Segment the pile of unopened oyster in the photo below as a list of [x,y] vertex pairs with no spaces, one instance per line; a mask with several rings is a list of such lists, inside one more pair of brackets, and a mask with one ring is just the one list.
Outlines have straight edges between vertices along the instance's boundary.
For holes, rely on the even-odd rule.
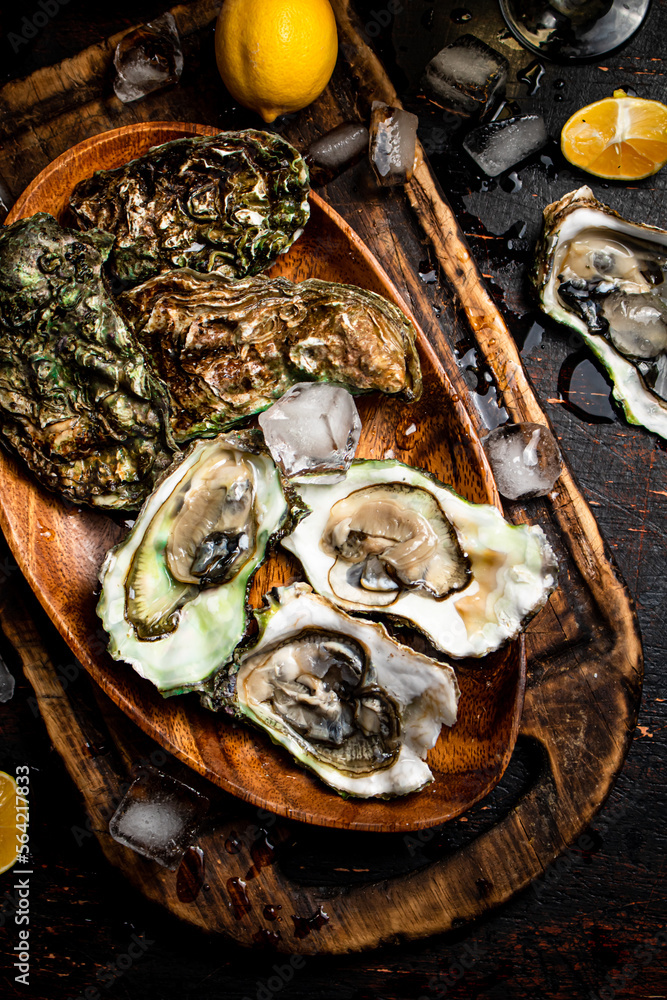
[[[297,150],[275,135],[248,131],[173,141],[116,170],[99,172],[76,188],[70,204],[81,230],[66,229],[44,213],[18,222],[0,233],[0,436],[45,486],[73,500],[107,510],[141,510],[125,540],[106,555],[99,606],[112,656],[129,663],[167,695],[198,691],[205,705],[256,724],[335,789],[349,795],[386,797],[418,790],[433,778],[425,760],[443,726],[455,723],[459,691],[454,671],[441,657],[483,656],[517,634],[555,587],[556,561],[540,527],[507,523],[495,507],[468,503],[431,475],[393,460],[352,461],[361,426],[349,393],[380,391],[409,400],[419,398],[421,378],[413,325],[397,307],[367,290],[310,279],[299,284],[260,275],[298,237],[308,218],[308,170]],[[252,619],[247,600],[254,573],[278,540],[300,560],[307,581],[271,592]],[[384,626],[357,614],[387,615],[424,633],[437,655],[430,657],[392,639]],[[261,410],[261,430],[237,426]]]

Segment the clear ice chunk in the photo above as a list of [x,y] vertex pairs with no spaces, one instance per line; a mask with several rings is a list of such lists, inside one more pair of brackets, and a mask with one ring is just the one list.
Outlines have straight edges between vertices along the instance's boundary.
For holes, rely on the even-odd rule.
[[500,494],[509,499],[527,498],[546,495],[550,492],[561,472],[562,460],[558,444],[550,430],[544,425],[533,423],[504,424],[494,429],[482,441],[490,462]]
[[298,482],[316,483],[320,481],[332,483],[343,479],[354,457],[361,430],[361,423],[353,397],[344,388],[324,383],[305,383],[296,383],[271,407],[259,415],[258,419],[273,459],[287,477]]
[[123,845],[171,870],[177,868],[184,853],[196,837],[199,828],[209,806],[209,800],[192,788],[152,767],[146,766],[130,787],[109,822],[109,832],[116,841]]
[[0,703],[6,703],[13,697],[15,686],[15,679],[8,669],[4,662],[0,657]]
[[306,157],[311,169],[311,176],[316,180],[319,176],[332,178],[357,161],[367,152],[369,143],[369,132],[365,125],[358,123],[344,123],[316,139],[309,146]]
[[376,100],[372,106],[370,134],[369,158],[378,183],[383,186],[395,186],[405,184],[413,176],[418,120],[417,116],[402,109],[391,107]]
[[426,93],[447,110],[461,115],[470,116],[481,114],[503,95],[509,68],[508,59],[471,34],[465,34],[439,52],[426,66],[422,79],[422,85]]
[[171,13],[166,13],[146,24],[142,25],[125,35],[117,45],[114,58],[114,64],[117,74],[113,85],[116,96],[124,103],[136,101],[161,88],[179,81],[183,68],[183,58],[180,39],[174,18]]
[[487,176],[494,177],[508,170],[543,147],[548,139],[548,135],[544,119],[537,115],[525,115],[492,122],[473,129],[465,138],[462,146]]

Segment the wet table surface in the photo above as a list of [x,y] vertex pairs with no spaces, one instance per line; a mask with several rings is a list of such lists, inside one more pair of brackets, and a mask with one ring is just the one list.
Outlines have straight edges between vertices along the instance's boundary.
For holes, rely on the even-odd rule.
[[[456,211],[474,254],[523,351],[526,367],[636,602],[646,656],[646,680],[639,724],[626,765],[605,807],[594,823],[584,849],[575,845],[554,865],[547,879],[480,923],[443,937],[346,959],[308,959],[295,970],[281,957],[243,951],[181,925],[150,905],[103,862],[94,838],[82,836],[86,820],[79,798],[30,703],[28,685],[19,678],[13,700],[0,708],[0,768],[10,771],[26,763],[31,767],[33,875],[30,924],[37,953],[29,988],[16,983],[8,948],[0,959],[3,996],[25,995],[46,1000],[97,994],[112,997],[259,997],[406,998],[451,996],[482,998],[667,997],[665,926],[665,698],[662,681],[667,661],[665,646],[667,456],[663,442],[620,419],[609,401],[610,386],[573,335],[537,316],[525,283],[544,205],[586,182],[598,197],[628,217],[667,228],[667,172],[634,184],[600,183],[566,166],[555,143],[563,123],[576,109],[621,87],[640,96],[667,100],[667,1],[655,0],[642,31],[619,52],[590,65],[533,67],[534,58],[509,37],[496,4],[479,1],[464,5],[408,0],[393,4],[357,2],[366,38],[377,49],[406,105],[420,115],[420,135],[439,178]],[[506,96],[524,113],[543,113],[552,140],[537,158],[492,182],[478,177],[457,150],[461,136],[451,134],[448,120],[419,97],[419,78],[425,62],[445,44],[470,31],[503,53],[511,64]],[[88,3],[56,1],[0,13],[3,82],[56,62],[132,23],[160,14],[163,3],[120,3],[92,15]],[[450,308],[426,250],[419,268],[435,312]],[[143,935],[147,946],[123,971],[114,962],[126,953],[134,935]],[[37,28],[23,23],[41,9],[49,10]],[[7,559],[0,567],[5,580],[13,574]],[[0,890],[10,889],[9,874],[1,877]],[[4,649],[9,664],[16,670],[11,649]],[[335,205],[336,184],[327,192]]]

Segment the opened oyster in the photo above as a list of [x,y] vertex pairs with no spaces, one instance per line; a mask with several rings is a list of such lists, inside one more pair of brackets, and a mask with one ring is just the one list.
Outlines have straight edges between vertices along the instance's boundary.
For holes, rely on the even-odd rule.
[[0,436],[26,463],[42,484],[76,501],[106,508],[138,508],[151,490],[156,476],[170,463],[173,451],[167,420],[168,393],[155,376],[107,292],[101,276],[101,266],[109,252],[112,237],[96,231],[84,234],[62,228],[50,215],[39,213],[0,230]]
[[615,212],[597,200],[588,187],[583,187],[546,208],[542,240],[538,250],[538,268],[534,277],[543,310],[553,318],[577,330],[606,368],[614,384],[613,396],[620,402],[628,420],[667,438],[667,232],[623,219]]
[[76,187],[69,203],[82,229],[95,226],[116,237],[110,263],[119,280],[135,283],[172,268],[188,267],[201,272],[218,271],[235,277],[256,273],[266,268],[297,239],[309,217],[309,181],[306,163],[294,147],[277,135],[261,131],[249,130],[173,140],[114,170],[99,171]]
[[267,609],[256,613],[261,635],[254,647],[239,654],[235,701],[237,709],[328,784],[344,794],[367,797],[395,796],[418,790],[433,778],[424,758],[437,741],[442,726],[454,724],[460,690],[452,669],[392,640],[382,625],[364,622],[341,612],[303,583],[277,591],[277,598],[270,598]]
[[299,485],[295,487],[310,512],[281,543],[298,557],[313,588],[331,601],[348,610],[385,613],[413,624],[439,649],[454,657],[483,656],[517,634],[525,623],[545,603],[556,582],[556,560],[542,530],[538,526],[510,525],[494,506],[469,503],[428,474],[394,461],[354,461],[345,480],[334,485]]
[[214,433],[249,415],[267,408],[295,383],[305,380],[333,381],[360,392],[377,390],[415,400],[421,393],[421,377],[413,325],[397,307],[379,295],[358,287],[311,279],[295,284],[288,280],[259,277],[234,280],[218,274],[202,275],[187,269],[165,273],[122,295],[119,302],[172,395],[171,429],[177,441]]
[[109,651],[114,658],[125,660],[167,695],[202,688],[207,678],[229,660],[246,630],[246,595],[254,571],[263,559],[268,544],[285,525],[290,511],[276,469],[257,432],[245,431],[195,443],[163,478],[142,509],[127,539],[110,551],[101,570],[102,591],[97,610],[110,637]]

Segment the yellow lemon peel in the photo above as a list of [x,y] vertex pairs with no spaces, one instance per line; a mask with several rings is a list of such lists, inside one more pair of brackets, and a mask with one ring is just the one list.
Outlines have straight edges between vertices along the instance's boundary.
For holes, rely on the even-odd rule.
[[224,0],[217,22],[215,44],[217,65],[222,79],[233,98],[243,105],[258,112],[268,124],[280,115],[300,110],[316,99],[326,86],[334,69],[337,55],[337,35],[335,19],[329,0]]

